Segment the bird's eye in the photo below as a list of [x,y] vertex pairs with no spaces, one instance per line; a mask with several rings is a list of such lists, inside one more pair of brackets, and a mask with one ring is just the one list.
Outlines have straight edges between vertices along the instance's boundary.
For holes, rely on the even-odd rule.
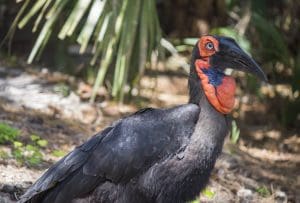
[[207,44],[206,42],[206,48],[209,50],[213,50],[214,48],[214,46],[212,42],[208,42]]

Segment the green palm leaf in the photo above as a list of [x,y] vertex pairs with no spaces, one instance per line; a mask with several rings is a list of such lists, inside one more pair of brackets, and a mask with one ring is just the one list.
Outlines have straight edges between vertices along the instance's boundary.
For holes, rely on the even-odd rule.
[[[28,58],[28,63],[32,63],[34,59],[38,58],[46,46],[51,36],[56,35],[59,39],[64,40],[68,37],[70,37],[80,44],[80,53],[85,52],[88,46],[92,44],[92,51],[93,55],[89,63],[94,66],[98,65],[99,69],[96,77],[92,94],[90,100],[94,102],[98,88],[104,83],[107,73],[110,67],[114,70],[114,75],[111,82],[112,86],[112,96],[122,101],[124,97],[124,88],[126,84],[137,84],[132,80],[138,80],[139,76],[143,74],[146,62],[150,60],[151,54],[158,48],[161,38],[161,32],[155,5],[155,1],[141,0],[124,0],[122,1],[114,0],[37,0],[29,10],[21,9],[16,20],[20,29],[28,25],[34,18],[33,32],[37,31],[39,33],[34,45]],[[65,22],[61,28],[59,22]],[[43,24],[40,30],[38,28],[41,23]],[[26,12],[24,16],[22,12]]]

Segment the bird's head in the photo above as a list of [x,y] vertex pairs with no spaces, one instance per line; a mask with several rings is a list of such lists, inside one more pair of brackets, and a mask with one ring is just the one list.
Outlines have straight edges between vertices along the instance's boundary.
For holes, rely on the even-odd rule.
[[201,82],[202,88],[207,98],[216,110],[224,114],[230,113],[234,105],[234,97],[236,85],[235,86],[235,81],[231,76],[225,75],[225,69],[229,68],[250,73],[256,76],[263,81],[267,81],[265,74],[256,62],[247,54],[246,54],[232,38],[206,35],[208,36],[202,36],[197,43],[194,49],[193,54],[192,66],[194,70],[190,70],[197,75]]

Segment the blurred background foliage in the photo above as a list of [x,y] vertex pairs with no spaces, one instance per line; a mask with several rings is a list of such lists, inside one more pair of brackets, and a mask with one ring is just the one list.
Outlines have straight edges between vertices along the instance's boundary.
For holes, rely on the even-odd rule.
[[98,0],[35,0],[37,1],[24,0],[22,5],[8,33],[7,37],[12,37],[14,31],[17,27],[21,29],[31,22],[32,32],[37,32],[38,36],[28,58],[27,62],[32,63],[34,59],[39,59],[52,34],[61,40],[65,40],[68,36],[70,40],[67,46],[76,41],[80,45],[78,53],[82,54],[88,51],[92,54],[89,65],[98,67],[98,71],[92,79],[94,84],[94,89],[90,101],[94,101],[98,89],[103,83],[107,72],[110,66],[114,66],[114,72],[113,77],[110,81],[112,85],[112,96],[123,102],[125,83],[134,84],[138,76],[143,74],[145,63],[150,60],[151,55],[158,47],[161,37],[161,32],[155,5],[155,1],[131,0],[118,1]]
[[[294,0],[247,0],[243,1],[231,0],[163,0],[150,1],[144,0],[39,0],[34,1],[26,0],[20,0],[18,4],[9,0],[0,0],[0,18],[11,20],[0,21],[1,39],[6,37],[1,46],[15,53],[28,53],[27,62],[32,63],[35,59],[51,65],[54,69],[72,74],[83,79],[94,86],[93,93],[89,100],[94,102],[97,90],[101,86],[105,86],[116,100],[123,101],[131,95],[133,89],[139,85],[140,78],[147,70],[156,65],[158,60],[164,56],[178,54],[189,55],[191,48],[202,34],[214,34],[230,36],[236,39],[241,46],[255,58],[267,73],[270,84],[259,89],[259,82],[250,76],[243,76],[247,79],[239,81],[244,92],[257,95],[264,102],[268,104],[268,111],[273,111],[280,122],[287,127],[299,126],[300,98],[300,37],[299,33],[300,13],[300,1]],[[23,29],[16,32],[17,28]]]

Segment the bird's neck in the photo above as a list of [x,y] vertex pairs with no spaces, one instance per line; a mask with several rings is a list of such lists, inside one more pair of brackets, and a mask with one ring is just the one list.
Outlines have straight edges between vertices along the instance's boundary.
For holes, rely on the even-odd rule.
[[236,89],[235,80],[231,76],[227,76],[222,72],[218,71],[218,69],[210,67],[209,60],[196,59],[192,59],[189,81],[189,85],[190,95],[189,103],[193,103],[200,106],[204,101],[208,100],[211,105],[213,106],[215,110],[223,114],[228,114],[233,110],[235,98],[235,87]]
[[207,99],[204,92],[202,85],[198,76],[197,73],[195,66],[195,57],[197,57],[193,55],[192,57],[191,64],[190,73],[188,81],[189,91],[189,103],[194,103],[192,104],[200,105],[201,101]]
[[[189,78],[188,85],[189,83],[189,103],[195,104],[199,106],[203,111],[203,108],[208,109],[211,111],[216,111],[218,114],[219,112],[211,105],[206,96],[202,85],[200,80],[197,77],[197,75],[198,74],[191,74]],[[196,76],[196,77],[192,77],[195,76]]]

